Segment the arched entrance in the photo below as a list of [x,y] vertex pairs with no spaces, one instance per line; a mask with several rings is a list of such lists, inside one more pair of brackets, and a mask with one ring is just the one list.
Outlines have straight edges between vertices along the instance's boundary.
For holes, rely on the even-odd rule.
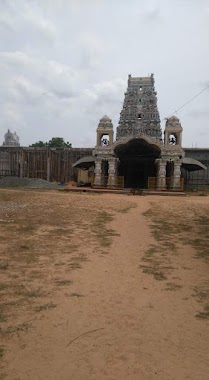
[[148,177],[156,177],[157,168],[155,164],[155,160],[160,157],[161,152],[160,147],[156,145],[151,143],[143,138],[135,138],[131,139],[125,143],[121,143],[117,145],[114,150],[115,154],[119,159],[118,174],[120,176],[124,176],[124,187],[129,188],[148,188]]

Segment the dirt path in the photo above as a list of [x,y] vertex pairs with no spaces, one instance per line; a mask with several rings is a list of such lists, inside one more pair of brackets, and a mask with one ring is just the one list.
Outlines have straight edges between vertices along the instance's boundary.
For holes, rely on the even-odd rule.
[[[119,213],[110,225],[121,235],[115,238],[108,254],[94,254],[89,261],[79,270],[72,273],[73,284],[72,291],[81,296],[68,298],[62,294],[56,295],[54,300],[58,307],[50,311],[50,316],[35,319],[35,329],[24,334],[14,337],[14,345],[19,346],[20,351],[10,351],[7,372],[10,380],[72,380],[111,380],[140,379],[147,380],[208,379],[209,367],[208,341],[209,323],[200,321],[194,317],[196,302],[191,296],[191,285],[202,276],[206,276],[204,263],[195,261],[191,256],[191,250],[185,247],[183,258],[178,255],[172,259],[174,267],[169,279],[180,283],[182,288],[174,292],[165,290],[165,282],[157,281],[153,277],[143,272],[141,266],[144,254],[150,244],[154,242],[147,218],[143,214],[150,206],[150,198],[136,197],[131,199],[138,205],[125,213]],[[104,200],[108,203],[109,195],[105,195]],[[182,201],[170,199],[174,204]]]

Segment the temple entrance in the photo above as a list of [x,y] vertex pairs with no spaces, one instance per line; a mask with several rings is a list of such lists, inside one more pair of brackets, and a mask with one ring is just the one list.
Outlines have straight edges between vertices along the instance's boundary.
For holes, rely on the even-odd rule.
[[132,139],[127,143],[118,145],[115,149],[115,153],[119,159],[118,176],[124,176],[124,187],[129,188],[139,188],[143,189],[148,187],[148,177],[156,177],[157,173],[157,168],[155,162],[156,158],[159,158],[161,152],[159,147],[153,144],[149,144],[146,140],[141,138],[137,139]]
[[170,161],[167,162],[166,167],[166,187],[168,190],[172,189],[173,185],[173,181],[174,167],[174,162],[170,160]]

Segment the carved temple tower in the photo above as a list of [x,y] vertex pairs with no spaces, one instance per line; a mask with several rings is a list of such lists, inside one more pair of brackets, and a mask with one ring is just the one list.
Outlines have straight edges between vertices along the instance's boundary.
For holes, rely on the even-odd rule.
[[125,137],[138,135],[138,134],[142,133],[150,137],[153,137],[161,140],[162,136],[159,112],[157,106],[157,94],[155,90],[154,81],[154,75],[152,74],[148,77],[133,77],[129,74],[128,83],[128,87],[126,92],[123,106],[122,110],[120,114],[119,125],[117,128],[117,134],[116,139],[118,140]]
[[[157,94],[155,90],[154,75],[152,74],[147,77],[133,77],[129,74],[128,81],[128,87],[126,92],[122,110],[120,114],[119,123],[117,128],[116,141],[113,140],[113,125],[111,119],[106,115],[101,119],[97,128],[97,137],[95,149],[93,151],[90,161],[94,171],[94,181],[93,186],[98,187],[123,188],[156,189],[160,191],[169,190],[178,190],[183,189],[182,173],[182,169],[190,171],[206,169],[203,165],[196,160],[189,159],[185,159],[185,153],[182,147],[182,127],[180,121],[176,116],[172,116],[167,119],[164,134],[164,139],[163,141],[159,113],[157,105]],[[85,167],[89,164],[89,156],[78,161],[74,166]]]

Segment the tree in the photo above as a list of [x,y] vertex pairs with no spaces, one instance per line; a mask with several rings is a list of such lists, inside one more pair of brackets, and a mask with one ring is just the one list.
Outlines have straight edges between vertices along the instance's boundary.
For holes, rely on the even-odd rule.
[[63,138],[59,137],[53,137],[52,139],[47,142],[39,141],[31,145],[31,147],[44,147],[57,148],[72,147],[72,144],[67,141],[66,143]]
[[65,140],[63,138],[59,137],[54,137],[47,143],[48,145],[46,146],[51,147],[58,147],[62,148],[67,147],[71,147],[72,145],[67,141],[66,143]]
[[43,147],[48,146],[45,144],[48,144],[42,141],[39,141],[31,145],[31,147]]

